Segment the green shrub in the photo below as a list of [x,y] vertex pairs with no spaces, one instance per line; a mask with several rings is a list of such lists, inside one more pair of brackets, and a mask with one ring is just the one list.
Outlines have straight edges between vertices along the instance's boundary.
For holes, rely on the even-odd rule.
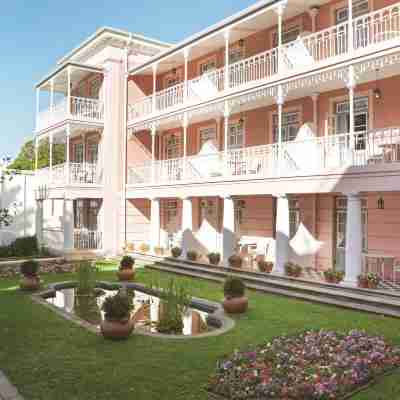
[[291,262],[287,262],[285,265],[285,270],[287,275],[289,276],[296,277],[300,277],[302,273],[302,267],[298,264],[293,263]]
[[221,256],[220,253],[216,252],[212,252],[207,255],[210,264],[214,265],[218,265],[219,264],[221,260]]
[[129,256],[123,256],[120,262],[120,270],[128,269],[132,269],[134,264],[135,264],[135,260],[133,257]]
[[33,260],[29,260],[21,264],[20,267],[21,274],[22,274],[25,276],[30,276],[28,277],[36,276],[38,272],[39,268],[39,264],[37,261]]
[[179,258],[182,254],[182,249],[179,247],[174,247],[171,249],[171,253],[174,258]]
[[225,297],[230,298],[234,298],[241,297],[244,295],[246,287],[242,280],[240,278],[234,277],[231,276],[226,279],[224,285],[224,293]]
[[130,313],[133,308],[131,299],[127,296],[119,292],[116,295],[107,297],[104,302],[102,306],[102,310],[104,311],[106,319],[112,321],[119,321],[130,318]]
[[18,238],[11,244],[13,255],[16,256],[31,256],[38,255],[39,253],[39,248],[36,236],[30,236],[26,237]]

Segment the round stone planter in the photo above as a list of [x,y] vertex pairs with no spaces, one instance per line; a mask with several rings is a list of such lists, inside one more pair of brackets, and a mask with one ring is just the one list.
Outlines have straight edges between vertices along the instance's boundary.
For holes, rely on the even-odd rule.
[[130,281],[134,279],[135,275],[135,270],[132,268],[128,268],[130,269],[122,269],[117,271],[116,273],[119,280],[120,281]]
[[222,304],[224,309],[226,313],[231,314],[240,314],[246,312],[248,308],[248,298],[243,296],[244,297],[229,298],[225,298]]
[[125,339],[129,337],[132,332],[134,328],[134,322],[132,319],[128,319],[120,321],[112,321],[104,319],[101,323],[100,328],[102,334],[105,338],[117,340]]
[[30,291],[34,291],[39,289],[41,285],[41,282],[39,277],[37,276],[24,276],[20,281],[20,288],[23,290]]

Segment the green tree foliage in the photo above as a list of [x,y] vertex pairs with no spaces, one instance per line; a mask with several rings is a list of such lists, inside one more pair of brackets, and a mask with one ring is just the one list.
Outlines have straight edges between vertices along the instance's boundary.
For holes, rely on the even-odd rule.
[[[28,140],[22,147],[18,155],[14,160],[8,167],[9,169],[22,170],[33,170],[35,166],[35,148],[33,140]],[[45,139],[40,142],[38,154],[38,168],[43,168],[49,166],[50,145],[48,139]],[[65,148],[64,144],[53,144],[53,165],[59,164],[65,162]]]

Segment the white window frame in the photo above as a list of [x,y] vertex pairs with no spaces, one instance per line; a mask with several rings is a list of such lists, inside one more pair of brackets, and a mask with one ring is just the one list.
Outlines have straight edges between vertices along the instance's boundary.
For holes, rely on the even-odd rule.
[[[286,111],[282,113],[282,142],[294,141],[296,137],[301,126],[301,110],[293,110],[291,111]],[[274,112],[273,117],[273,123],[272,125],[274,142],[277,143],[278,141],[278,114]]]
[[[77,163],[83,163],[84,159],[84,144],[83,142],[73,143],[74,151],[74,162]],[[80,156],[78,159],[78,155]]]
[[217,130],[215,125],[210,125],[212,126],[203,127],[199,128],[199,148],[201,149],[204,144],[206,142],[211,140],[216,147],[218,146]]
[[[282,45],[288,44],[289,43],[295,40],[300,36],[302,32],[302,28],[301,24],[295,24],[284,28],[282,32]],[[273,34],[273,47],[277,47],[278,45],[278,33],[276,30]]]
[[228,136],[228,144],[227,148],[230,149],[239,149],[244,147],[245,145],[245,124],[243,120],[242,124],[239,120],[234,122],[229,123]]
[[293,199],[289,199],[289,238],[293,238],[297,231],[299,227],[300,223],[300,208],[298,199],[294,198]]
[[217,69],[217,61],[215,57],[212,57],[205,60],[199,64],[199,74],[200,76],[206,74],[207,74]]
[[[362,15],[364,15],[370,12],[370,9],[369,0],[356,0],[353,4],[353,18],[356,18]],[[335,24],[338,25],[347,21],[348,19],[348,9],[347,4],[346,6],[337,8],[335,11],[334,16],[335,20]]]

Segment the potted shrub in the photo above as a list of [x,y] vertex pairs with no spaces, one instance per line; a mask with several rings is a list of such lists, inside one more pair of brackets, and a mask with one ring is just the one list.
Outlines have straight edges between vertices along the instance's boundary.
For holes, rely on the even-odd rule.
[[221,256],[220,253],[216,252],[212,252],[207,255],[207,259],[208,258],[210,264],[214,265],[218,265],[219,264],[221,260]]
[[131,317],[132,303],[131,299],[127,296],[119,292],[116,295],[107,297],[102,305],[102,309],[104,312],[104,318],[101,322],[101,331],[104,337],[112,339],[125,339],[130,335],[134,327],[134,323]]
[[273,264],[274,263],[263,260],[259,260],[257,263],[258,267],[261,272],[270,273],[271,273],[273,268]]
[[132,242],[128,242],[126,246],[126,251],[129,252],[133,252],[135,249],[134,243]]
[[330,269],[323,272],[324,276],[324,277],[327,283],[332,283],[336,284],[340,283],[343,279],[344,277],[344,273],[341,271],[336,271],[332,269]]
[[39,264],[36,260],[32,260],[21,263],[20,270],[23,277],[20,282],[20,288],[23,290],[37,290],[41,284],[40,277],[38,276]]
[[198,258],[198,254],[197,251],[193,250],[190,250],[188,251],[186,256],[189,261],[196,262]]
[[164,253],[164,248],[160,246],[156,246],[155,248],[154,246],[154,253],[158,256],[162,256]]
[[179,258],[182,254],[182,249],[179,247],[173,247],[171,250],[172,257],[177,258]]
[[285,269],[287,276],[299,278],[297,277],[300,277],[302,273],[302,267],[299,265],[291,262],[287,262],[285,265]]
[[245,286],[243,282],[240,278],[234,277],[229,277],[225,280],[224,287],[224,296],[223,307],[225,311],[230,314],[237,314],[246,312],[248,308],[248,300],[245,296]]
[[117,276],[120,281],[128,281],[134,278],[135,275],[135,271],[133,267],[135,263],[135,259],[130,256],[123,256],[120,262],[119,268],[117,272]]
[[358,286],[361,288],[368,288],[368,280],[366,275],[364,274],[362,274],[358,276]]
[[367,284],[368,288],[375,289],[377,288],[381,280],[381,279],[376,273],[370,272],[367,275]]
[[228,258],[228,262],[230,266],[230,267],[234,268],[238,268],[239,269],[242,267],[243,261],[242,257],[238,255],[233,255]]
[[138,248],[139,252],[144,253],[148,253],[150,251],[150,247],[149,245],[145,243],[141,243]]

